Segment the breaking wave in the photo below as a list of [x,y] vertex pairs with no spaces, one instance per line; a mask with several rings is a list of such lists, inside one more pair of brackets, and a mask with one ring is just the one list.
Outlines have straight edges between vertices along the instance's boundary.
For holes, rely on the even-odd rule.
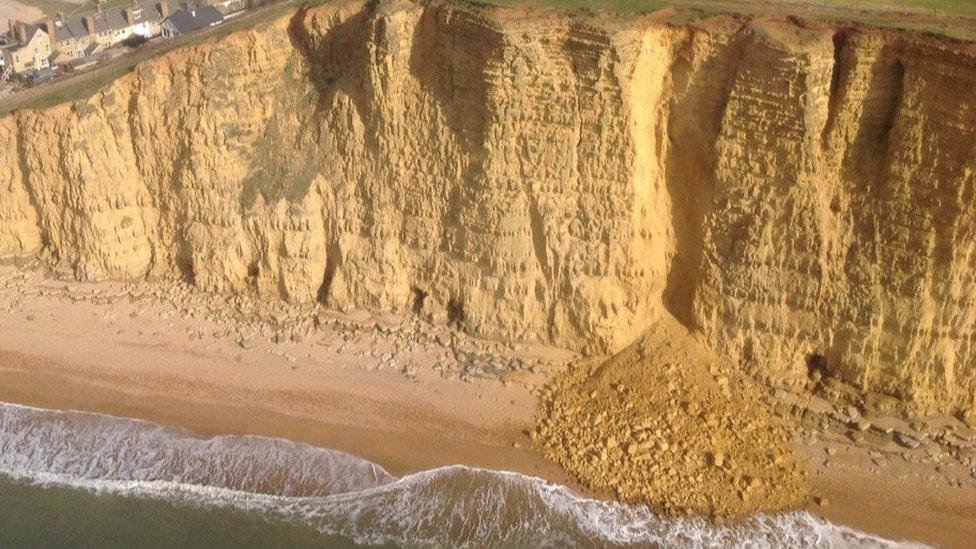
[[756,516],[736,525],[716,526],[700,518],[660,518],[644,507],[583,498],[565,487],[520,474],[458,466],[443,467],[397,478],[370,461],[342,452],[277,439],[253,436],[220,436],[205,438],[183,429],[166,427],[143,421],[82,412],[57,411],[0,403],[0,474],[35,484],[67,486],[105,493],[164,500],[180,504],[230,507],[262,514],[268,518],[307,524],[324,534],[344,536],[361,543],[391,543],[411,547],[446,546],[608,546],[717,547],[740,546],[773,547],[908,547],[825,521],[804,512]]

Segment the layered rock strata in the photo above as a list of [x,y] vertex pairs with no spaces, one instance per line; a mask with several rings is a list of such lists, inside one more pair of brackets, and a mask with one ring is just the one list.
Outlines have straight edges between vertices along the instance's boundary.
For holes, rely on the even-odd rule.
[[973,47],[908,34],[721,16],[678,24],[670,11],[635,17],[501,10],[442,2],[333,2],[154,58],[93,95],[43,110],[21,110],[0,119],[0,259],[45,257],[84,280],[183,277],[210,291],[414,313],[492,338],[545,342],[584,352],[619,351],[665,314],[675,316],[709,347],[772,379],[790,381],[816,369],[871,389],[912,399],[922,409],[956,412],[972,408],[976,397],[975,300],[976,54]]

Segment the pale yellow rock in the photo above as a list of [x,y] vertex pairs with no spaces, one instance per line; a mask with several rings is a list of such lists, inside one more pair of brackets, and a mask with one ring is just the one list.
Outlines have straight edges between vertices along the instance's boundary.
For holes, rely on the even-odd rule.
[[85,280],[184,277],[208,291],[412,313],[491,338],[549,343],[586,352],[619,351],[663,315],[674,314],[701,342],[763,376],[795,383],[811,365],[858,385],[911,399],[921,408],[952,412],[970,410],[976,397],[975,270],[976,62],[972,48],[895,32],[800,28],[786,22],[715,18],[672,26],[656,16],[567,17],[428,1],[333,2],[149,60],[89,98],[45,109],[20,111],[0,119],[0,261],[46,257]]

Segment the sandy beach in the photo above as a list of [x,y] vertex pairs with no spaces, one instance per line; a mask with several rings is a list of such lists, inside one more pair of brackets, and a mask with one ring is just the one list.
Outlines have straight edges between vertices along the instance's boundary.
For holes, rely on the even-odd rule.
[[[574,355],[554,349],[500,346],[394,316],[289,309],[283,305],[267,319],[245,322],[247,303],[232,304],[168,285],[144,285],[64,283],[35,271],[0,269],[0,400],[49,408],[86,410],[183,426],[203,434],[237,433],[276,436],[344,450],[365,457],[398,474],[456,463],[534,475],[579,489],[568,476],[533,450],[523,431],[533,427],[538,387]],[[814,440],[798,437],[796,443],[822,505],[811,504],[809,509],[829,520],[895,539],[909,539],[946,547],[964,547],[976,537],[976,481],[963,468],[934,463],[891,460],[879,467],[870,449],[828,433]],[[243,312],[237,319],[216,312],[220,304]],[[465,367],[463,359],[480,358],[482,367]]]

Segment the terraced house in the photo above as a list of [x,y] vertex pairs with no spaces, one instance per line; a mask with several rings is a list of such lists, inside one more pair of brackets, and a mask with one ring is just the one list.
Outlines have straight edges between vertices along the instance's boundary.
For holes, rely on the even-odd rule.
[[55,18],[49,18],[34,24],[11,21],[7,40],[9,44],[3,50],[5,59],[9,57],[8,67],[14,74],[41,70],[53,64],[69,63],[92,55],[103,48],[117,44],[135,36],[151,38],[162,34],[162,22],[169,14],[169,0],[151,0],[143,3],[136,2],[111,8],[102,9],[98,3],[94,11],[68,17],[61,14]]
[[0,66],[0,73],[4,78],[13,73],[22,73],[42,70],[50,66],[50,59],[52,52],[52,45],[49,34],[39,27],[27,25],[21,22],[10,21],[6,40],[7,44],[0,48]]
[[98,7],[92,12],[69,18],[61,16],[55,19],[48,19],[41,24],[53,38],[54,49],[57,63],[63,63],[86,57],[101,48],[120,43],[134,36],[149,38],[157,36],[162,33],[162,21],[169,13],[169,0],[152,0],[141,3],[133,3],[104,10]]

